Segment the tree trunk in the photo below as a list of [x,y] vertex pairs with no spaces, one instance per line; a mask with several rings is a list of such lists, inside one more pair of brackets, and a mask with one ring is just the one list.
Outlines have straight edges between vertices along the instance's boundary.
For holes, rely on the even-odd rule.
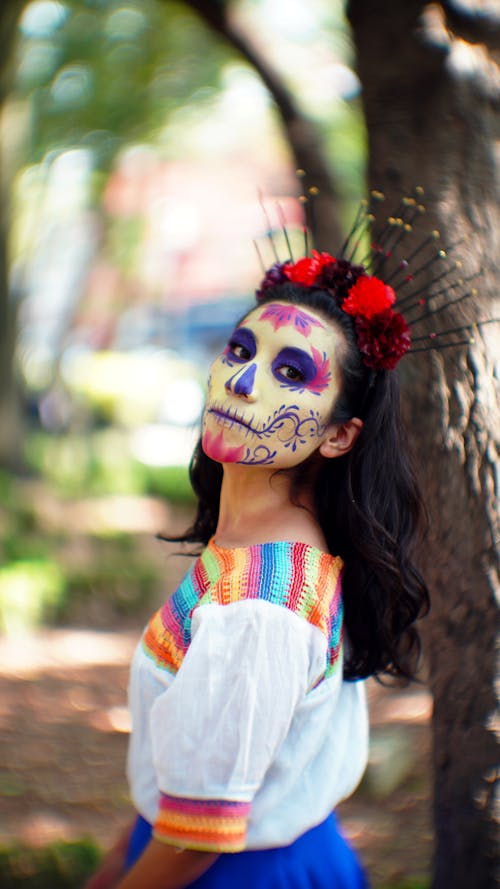
[[[490,889],[494,886],[496,837],[493,807],[494,773],[499,759],[492,726],[496,703],[494,690],[500,531],[498,508],[499,479],[500,413],[494,363],[500,355],[498,325],[478,328],[474,343],[456,349],[421,353],[402,361],[403,398],[432,527],[420,560],[432,597],[431,618],[423,625],[433,698],[435,855],[433,889]],[[369,183],[386,194],[388,212],[395,209],[404,190],[418,184],[424,187],[429,229],[438,228],[448,242],[464,241],[458,252],[466,273],[482,267],[477,297],[445,312],[448,329],[468,321],[500,314],[492,303],[500,289],[499,251],[500,243],[500,164],[495,139],[499,131],[500,76],[485,48],[456,40],[456,35],[498,42],[498,11],[491,10],[490,26],[470,11],[459,16],[464,4],[453,6],[455,36],[449,31],[445,8],[410,0],[351,0],[349,10],[358,54],[370,148]]]

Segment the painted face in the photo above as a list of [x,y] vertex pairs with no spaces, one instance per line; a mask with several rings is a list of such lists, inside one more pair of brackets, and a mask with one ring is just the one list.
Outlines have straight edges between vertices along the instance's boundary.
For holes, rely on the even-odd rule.
[[335,356],[339,346],[339,336],[331,325],[316,313],[286,303],[278,302],[267,304],[252,311],[234,331],[224,352],[215,359],[210,372],[207,403],[203,417],[202,444],[204,452],[217,462],[263,465],[285,468],[297,465],[315,451],[324,439],[333,405],[339,390]]

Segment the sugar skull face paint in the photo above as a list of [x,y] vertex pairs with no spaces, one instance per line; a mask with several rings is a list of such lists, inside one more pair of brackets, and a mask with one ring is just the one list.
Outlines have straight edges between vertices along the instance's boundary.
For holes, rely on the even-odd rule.
[[325,324],[307,312],[291,304],[278,304],[270,303],[264,309],[261,316],[262,320],[267,319],[271,322],[275,331],[284,326],[292,326],[305,337],[309,337],[313,327],[325,328]]
[[299,464],[319,447],[329,426],[331,411],[339,390],[336,356],[340,343],[340,336],[326,320],[310,311],[285,303],[271,303],[252,311],[234,331],[225,350],[213,363],[209,379],[207,403],[203,417],[202,446],[207,455],[221,463],[239,463],[249,465],[267,465],[284,468]]

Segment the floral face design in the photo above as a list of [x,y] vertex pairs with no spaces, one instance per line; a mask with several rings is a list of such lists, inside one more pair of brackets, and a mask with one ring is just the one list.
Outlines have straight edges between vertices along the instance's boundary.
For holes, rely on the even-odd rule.
[[331,414],[339,389],[336,367],[336,353],[339,346],[339,333],[319,315],[287,303],[276,302],[254,309],[233,333],[224,352],[215,359],[210,372],[207,403],[203,418],[202,445],[206,454],[218,462],[252,465],[267,465],[284,468],[299,464],[317,449],[325,437]]

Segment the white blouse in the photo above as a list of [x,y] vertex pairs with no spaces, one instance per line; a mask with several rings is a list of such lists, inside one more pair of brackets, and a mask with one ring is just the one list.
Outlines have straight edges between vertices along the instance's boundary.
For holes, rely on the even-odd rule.
[[135,653],[131,669],[130,696],[132,727],[128,767],[132,799],[138,811],[153,824],[156,838],[182,847],[223,852],[284,846],[326,818],[339,802],[353,792],[365,769],[368,745],[368,720],[363,682],[343,681],[343,634],[341,580],[342,561],[303,543],[278,542],[234,549],[220,548],[212,539],[176,591],[152,618]]

